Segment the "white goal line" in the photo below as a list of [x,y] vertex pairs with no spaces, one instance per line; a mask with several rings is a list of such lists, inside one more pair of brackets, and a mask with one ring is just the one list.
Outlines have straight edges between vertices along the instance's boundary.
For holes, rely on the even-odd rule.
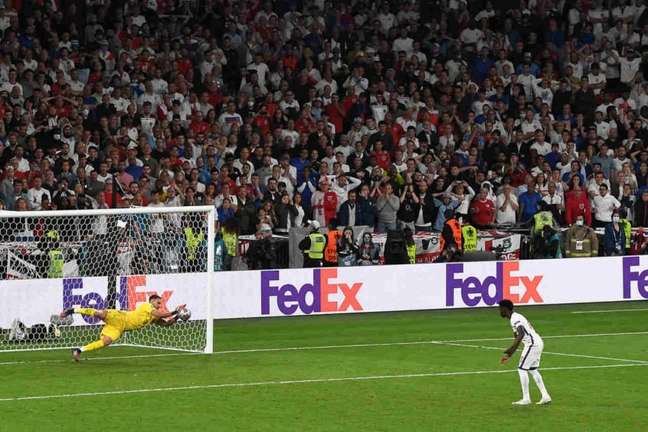
[[[264,381],[257,382],[227,383],[187,386],[152,388],[129,389],[98,392],[65,393],[59,394],[23,396],[0,398],[0,402],[26,401],[37,400],[62,399],[88,397],[107,396],[178,391],[186,391],[251,387],[275,386],[284,385],[307,384],[364,381],[396,379],[406,379],[438,377],[503,374],[517,372],[517,369],[503,369],[498,370],[464,371],[417,373],[405,374],[325,378],[320,378],[296,380]],[[562,371],[592,369],[603,369],[648,366],[648,362],[644,364],[615,364],[584,366],[558,367],[543,368],[543,371]]]
[[[309,346],[241,349],[235,350],[215,351],[212,355],[223,355],[253,353],[301,351],[316,350],[343,349],[373,347],[393,346],[458,344],[468,342],[511,341],[512,337],[502,337],[498,338],[459,339],[453,340],[432,340],[374,343]],[[93,361],[130,359],[183,356],[196,356],[205,354],[192,352],[179,352],[181,353],[138,354],[134,355],[114,356],[90,357],[83,360],[85,361]],[[635,332],[600,333],[582,334],[554,335],[543,336],[543,339],[551,339],[597,337],[606,337],[636,335],[648,335],[648,331]],[[69,362],[67,358],[61,359],[23,360],[0,362],[0,366],[7,366],[29,364],[43,364]],[[640,360],[622,360],[629,362],[643,362]],[[501,349],[494,347],[488,347],[488,349]],[[569,354],[569,356],[580,356],[576,354]]]
[[648,311],[648,308],[630,308],[628,309],[618,309],[596,310],[589,310],[575,311],[569,312],[572,314],[598,314],[605,313],[628,312],[643,312]]

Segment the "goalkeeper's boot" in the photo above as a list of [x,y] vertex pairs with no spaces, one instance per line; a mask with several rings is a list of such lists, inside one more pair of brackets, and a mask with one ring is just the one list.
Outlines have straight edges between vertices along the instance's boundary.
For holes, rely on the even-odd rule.
[[59,313],[59,317],[62,319],[63,319],[73,314],[74,314],[74,308],[68,308]]
[[78,348],[76,348],[72,350],[72,356],[74,360],[74,361],[79,362],[81,357],[81,350]]

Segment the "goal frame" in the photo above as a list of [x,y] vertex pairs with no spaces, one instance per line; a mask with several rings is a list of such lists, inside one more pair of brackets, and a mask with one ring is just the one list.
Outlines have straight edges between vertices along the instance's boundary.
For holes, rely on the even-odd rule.
[[[202,206],[162,207],[138,207],[106,209],[68,210],[36,211],[14,211],[4,210],[0,211],[0,221],[10,218],[50,218],[55,217],[98,216],[139,215],[201,213],[207,215],[207,255],[206,282],[207,286],[205,299],[206,303],[206,339],[203,353],[210,354],[214,353],[213,332],[213,299],[215,235],[216,209],[212,206]],[[157,347],[138,344],[117,342],[111,346],[137,347],[151,349],[200,353],[200,351],[169,347]],[[45,351],[71,349],[75,346],[57,346],[55,347],[43,347],[0,350],[0,353]],[[150,273],[154,274],[165,274],[163,273]]]

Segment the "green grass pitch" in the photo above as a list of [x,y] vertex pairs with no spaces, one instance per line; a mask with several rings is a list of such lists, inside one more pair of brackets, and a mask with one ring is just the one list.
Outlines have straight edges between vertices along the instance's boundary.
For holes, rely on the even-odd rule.
[[[509,323],[498,315],[497,309],[461,310],[215,321],[215,355],[199,355],[120,347],[110,348],[91,354],[78,365],[72,362],[67,351],[47,351],[0,354],[0,431],[176,430],[199,431],[536,431],[642,431],[648,427],[645,404],[648,391],[648,310],[645,302],[520,308],[546,340],[542,366],[544,380],[555,402],[549,406],[512,407],[511,402],[521,397],[516,367],[520,352],[506,367],[498,364],[501,352],[512,340]],[[619,310],[608,313],[572,313],[576,311]],[[535,384],[531,382],[532,399],[540,399]]]

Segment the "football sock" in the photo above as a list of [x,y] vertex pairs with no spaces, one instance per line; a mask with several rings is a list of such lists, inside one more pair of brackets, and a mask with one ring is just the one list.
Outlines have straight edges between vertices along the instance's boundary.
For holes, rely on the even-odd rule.
[[527,371],[519,369],[518,370],[522,390],[523,400],[530,400],[529,391],[529,378],[527,372]]
[[550,398],[543,381],[543,379],[541,375],[538,370],[530,370],[529,372],[533,378],[535,382],[541,393],[543,399],[547,399]]
[[82,315],[93,316],[96,314],[97,310],[92,308],[76,308],[75,307],[74,312]]
[[[94,342],[88,344],[81,348],[79,349],[83,352],[91,351],[99,349],[105,346],[103,339],[101,339]],[[527,382],[528,384],[528,379]]]

